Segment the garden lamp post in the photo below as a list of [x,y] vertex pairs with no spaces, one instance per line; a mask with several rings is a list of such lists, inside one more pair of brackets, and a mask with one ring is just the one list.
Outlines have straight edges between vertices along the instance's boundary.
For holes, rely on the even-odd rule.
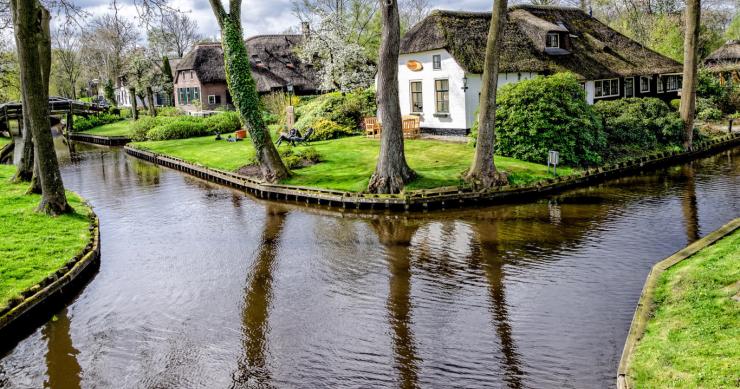
[[461,89],[465,92],[466,91],[468,90],[468,79],[466,75],[465,75],[462,80],[463,81],[463,85]]
[[289,97],[289,102],[286,108],[286,124],[288,128],[292,128],[295,122],[295,118],[294,109],[292,105],[292,96],[294,89],[293,83],[288,83],[286,87]]
[[288,83],[286,87],[289,97],[289,106],[292,106],[292,96],[294,89],[294,87],[292,83]]

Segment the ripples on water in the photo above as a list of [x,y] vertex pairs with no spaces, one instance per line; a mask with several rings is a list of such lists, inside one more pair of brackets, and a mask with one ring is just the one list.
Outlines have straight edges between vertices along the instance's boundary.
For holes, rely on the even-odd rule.
[[532,204],[511,205],[424,214],[364,216],[314,208],[266,203],[105,149],[80,146],[80,157],[64,166],[65,185],[90,200],[101,220],[103,256],[99,273],[71,305],[0,359],[0,387],[214,388],[267,386],[284,387],[412,387],[611,388],[630,320],[644,280],[652,264],[740,214],[740,149],[688,164],[564,193]]

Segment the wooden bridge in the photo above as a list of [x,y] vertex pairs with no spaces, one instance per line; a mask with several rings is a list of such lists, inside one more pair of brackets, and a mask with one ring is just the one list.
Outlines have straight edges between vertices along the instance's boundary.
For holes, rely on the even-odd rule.
[[[49,97],[49,112],[51,117],[67,115],[67,122],[72,123],[71,116],[75,115],[80,116],[86,116],[96,114],[105,111],[107,108],[97,104],[88,103],[59,97]],[[11,120],[17,120],[20,128],[22,127],[22,104],[19,102],[8,102],[10,103],[0,104],[0,130],[9,130]]]

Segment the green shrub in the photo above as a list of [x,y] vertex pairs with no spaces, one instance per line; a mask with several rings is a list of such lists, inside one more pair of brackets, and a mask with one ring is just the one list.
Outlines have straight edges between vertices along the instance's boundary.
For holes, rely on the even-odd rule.
[[677,111],[679,111],[680,107],[681,101],[680,99],[672,99],[670,102],[670,106],[673,108]]
[[359,130],[363,117],[370,116],[375,116],[376,109],[375,96],[375,91],[371,88],[350,93],[343,94],[339,92],[335,92],[322,95],[312,99],[302,99],[306,102],[296,107],[295,111],[297,119],[295,125],[296,128],[302,131],[310,127],[319,119],[326,119],[351,129],[353,131]]
[[107,124],[113,123],[124,119],[119,116],[106,113],[102,113],[100,114],[86,117],[78,116],[74,116],[73,131],[84,131]]
[[120,108],[119,111],[120,116],[123,118],[127,118],[132,117],[132,112],[130,108]]
[[133,122],[131,126],[131,139],[134,141],[143,141],[147,140],[147,132],[153,128],[164,123],[163,117],[143,117],[138,120]]
[[158,107],[160,108],[156,108],[156,109],[158,116],[172,117],[177,116],[181,116],[185,113],[183,111],[176,107]]
[[224,134],[233,132],[241,129],[241,122],[238,113],[231,111],[210,116],[204,119],[203,120],[204,124],[214,133],[218,132]]
[[339,124],[331,120],[325,119],[317,119],[312,125],[314,132],[310,140],[326,140],[349,136],[356,134],[356,132],[351,128],[347,126]]
[[497,154],[544,164],[547,160],[548,150],[559,150],[561,163],[568,165],[593,165],[601,162],[600,154],[605,147],[605,138],[601,125],[592,108],[586,101],[585,91],[575,76],[568,73],[561,73],[550,76],[537,78],[503,86],[499,91],[496,127],[497,138],[496,149]]
[[146,133],[146,139],[156,141],[160,140],[181,139],[214,134],[213,130],[207,127],[203,119],[185,116],[173,118],[156,118],[158,124]]
[[317,163],[321,161],[321,157],[318,151],[312,147],[311,147],[296,151],[296,149],[288,148],[280,149],[279,152],[282,160],[289,169],[297,169],[309,165]]
[[600,101],[594,105],[594,109],[603,121],[603,127],[606,134],[608,147],[603,155],[608,159],[616,158],[621,156],[639,154],[651,149],[666,145],[679,144],[682,139],[683,123],[677,113],[661,100],[656,98],[628,98],[609,101]]
[[714,121],[722,119],[722,111],[716,108],[710,108],[706,108],[702,110],[697,112],[697,119],[705,121]]

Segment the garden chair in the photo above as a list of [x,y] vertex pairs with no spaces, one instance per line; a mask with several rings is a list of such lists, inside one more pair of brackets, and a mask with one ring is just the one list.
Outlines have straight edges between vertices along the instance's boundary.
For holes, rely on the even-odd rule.
[[381,126],[376,117],[365,117],[364,120],[365,131],[367,137],[374,137],[379,134],[381,130]]
[[420,121],[418,117],[412,116],[404,116],[402,121],[402,125],[403,133],[404,138],[416,138],[420,136]]

